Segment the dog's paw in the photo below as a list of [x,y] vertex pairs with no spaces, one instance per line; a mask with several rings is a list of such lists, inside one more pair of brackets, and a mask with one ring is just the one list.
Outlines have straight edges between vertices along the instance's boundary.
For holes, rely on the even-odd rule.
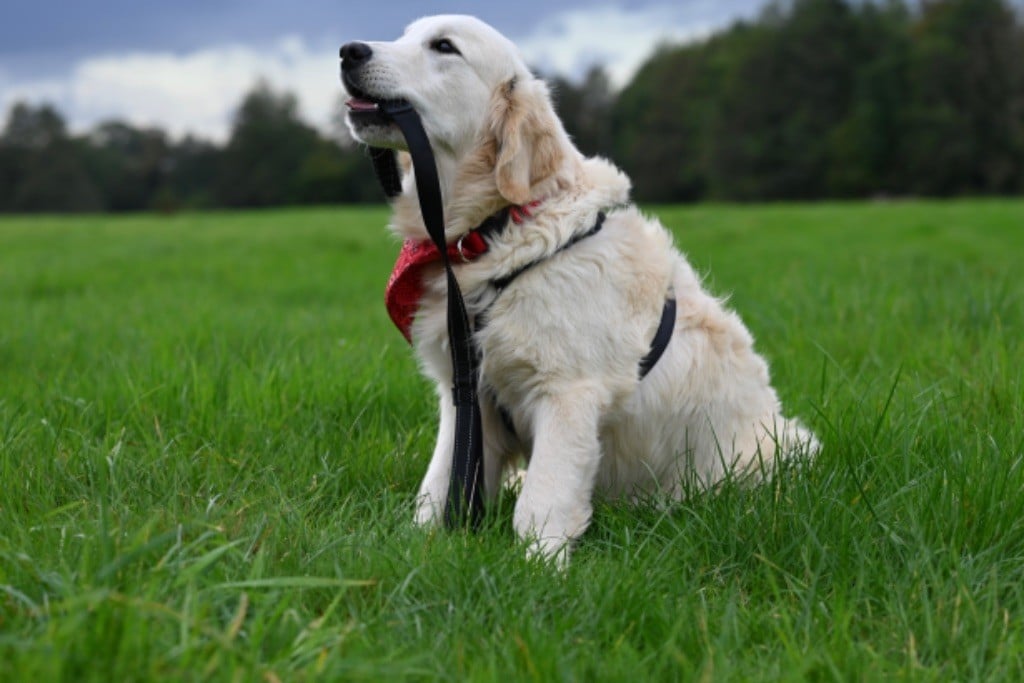
[[527,471],[525,467],[508,467],[503,474],[503,480],[502,484],[505,490],[514,495],[521,494]]
[[785,419],[781,429],[774,430],[769,435],[775,445],[777,456],[789,459],[799,457],[812,459],[821,451],[821,443],[813,432],[796,419]]
[[573,542],[584,532],[589,523],[592,510],[589,505],[577,505],[565,510],[560,510],[548,507],[538,511],[529,504],[529,493],[520,496],[514,515],[513,524],[519,538],[527,543],[527,553],[529,557],[543,560],[561,568],[567,567]]
[[549,565],[560,571],[568,568],[573,543],[571,539],[547,537],[542,539],[534,538],[528,542],[526,554],[529,559],[539,561]]
[[443,503],[438,503],[429,496],[423,495],[418,498],[414,515],[414,523],[419,526],[424,527],[432,527],[440,525],[443,514]]

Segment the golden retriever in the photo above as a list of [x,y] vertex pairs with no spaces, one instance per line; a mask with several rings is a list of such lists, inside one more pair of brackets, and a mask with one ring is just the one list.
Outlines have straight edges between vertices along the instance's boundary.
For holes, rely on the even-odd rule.
[[[593,493],[627,498],[650,491],[681,495],[687,479],[708,487],[730,472],[763,473],[775,458],[799,451],[812,454],[819,448],[814,435],[794,419],[784,418],[765,363],[739,317],[706,290],[663,226],[630,204],[630,181],[606,159],[582,157],[556,116],[546,84],[530,72],[512,42],[472,16],[438,16],[415,21],[396,42],[352,42],[342,48],[344,81],[350,95],[348,122],[354,137],[371,146],[404,150],[403,135],[376,108],[382,101],[407,100],[419,113],[433,149],[441,182],[448,241],[452,244],[495,215],[503,224],[486,234],[487,251],[469,262],[455,258],[456,275],[477,328],[474,339],[481,357],[485,496],[494,497],[510,467],[524,458],[528,464],[514,512],[514,528],[533,554],[565,561],[572,543],[590,524]],[[436,447],[418,494],[414,520],[429,526],[442,518],[452,464],[454,413],[446,320],[446,280],[439,262],[425,266],[409,334],[425,374],[436,383],[440,416]],[[402,192],[394,201],[391,229],[409,245],[427,239],[410,167],[406,158]],[[642,377],[638,365],[648,352],[669,298],[675,298],[677,311],[670,343],[650,373]],[[507,287],[502,279],[520,273]]]

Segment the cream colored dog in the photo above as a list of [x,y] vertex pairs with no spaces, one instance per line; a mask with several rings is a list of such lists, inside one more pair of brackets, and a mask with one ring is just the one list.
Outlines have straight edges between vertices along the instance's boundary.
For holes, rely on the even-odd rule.
[[[439,16],[416,21],[397,42],[349,43],[342,50],[346,86],[351,94],[349,124],[355,137],[375,147],[405,148],[401,133],[375,110],[380,101],[405,99],[418,111],[434,151],[442,186],[447,236],[452,244],[502,208],[534,205],[487,238],[489,250],[468,264],[456,260],[457,277],[478,330],[474,339],[480,351],[486,496],[496,495],[506,469],[524,455],[528,463],[514,514],[514,526],[534,554],[566,560],[570,545],[590,524],[594,489],[614,498],[655,491],[680,495],[686,479],[710,486],[729,472],[763,472],[777,457],[797,451],[816,452],[817,440],[796,420],[784,418],[764,360],[754,351],[752,338],[738,316],[702,288],[700,278],[676,249],[667,230],[629,204],[630,181],[614,166],[601,158],[584,158],[573,145],[552,108],[546,84],[531,74],[512,43],[487,25],[469,16]],[[411,335],[424,372],[436,383],[441,410],[437,445],[418,494],[415,520],[423,525],[439,523],[448,493],[454,424],[443,271],[439,263],[426,268]],[[402,194],[394,201],[391,229],[407,242],[427,239],[410,167],[406,164]],[[668,297],[677,299],[678,312],[670,344],[649,375],[641,379],[637,366],[651,346]],[[502,290],[494,284],[527,264],[535,264]],[[594,227],[601,211],[608,215],[600,231],[574,242]]]

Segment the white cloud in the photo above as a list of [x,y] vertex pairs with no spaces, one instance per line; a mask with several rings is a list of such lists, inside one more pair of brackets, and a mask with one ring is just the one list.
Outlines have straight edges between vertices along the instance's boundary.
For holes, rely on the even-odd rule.
[[623,87],[644,61],[660,44],[689,42],[706,36],[736,16],[743,6],[752,6],[750,2],[717,2],[713,0],[698,0],[694,2],[652,6],[630,10],[611,5],[572,10],[553,15],[540,23],[535,31],[516,40],[526,59],[546,72],[554,72],[577,78],[595,64],[604,64],[614,87]]
[[259,79],[265,79],[276,88],[297,94],[303,114],[313,124],[326,128],[334,104],[341,91],[338,79],[338,62],[335,50],[314,50],[299,37],[287,37],[264,49],[238,45],[219,46],[183,54],[163,53],[134,53],[93,57],[79,62],[65,78],[21,83],[0,82],[4,108],[18,100],[53,102],[66,114],[73,130],[84,130],[105,119],[116,118],[127,120],[137,125],[158,125],[177,137],[189,132],[217,140],[224,140],[228,134],[234,109]]
[[[137,125],[156,125],[179,137],[189,132],[219,141],[227,138],[235,107],[259,79],[266,79],[275,88],[296,94],[306,120],[326,131],[340,92],[336,46],[312,46],[299,37],[288,36],[269,46],[221,45],[185,53],[143,52],[97,56],[80,61],[64,76],[42,80],[18,81],[0,71],[0,104],[4,111],[17,100],[53,102],[67,117],[72,130],[81,132],[106,119],[119,118]],[[614,86],[622,87],[659,43],[693,41],[760,5],[760,0],[693,0],[683,3],[660,5],[632,10],[610,5],[565,11],[542,20],[530,35],[515,37],[527,61],[547,72],[579,77],[594,63],[605,63]]]

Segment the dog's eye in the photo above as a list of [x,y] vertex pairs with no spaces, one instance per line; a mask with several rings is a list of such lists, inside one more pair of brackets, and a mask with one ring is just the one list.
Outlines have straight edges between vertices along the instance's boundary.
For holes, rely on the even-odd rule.
[[431,49],[443,54],[450,54],[461,55],[461,53],[451,40],[443,38],[433,40],[430,45]]

